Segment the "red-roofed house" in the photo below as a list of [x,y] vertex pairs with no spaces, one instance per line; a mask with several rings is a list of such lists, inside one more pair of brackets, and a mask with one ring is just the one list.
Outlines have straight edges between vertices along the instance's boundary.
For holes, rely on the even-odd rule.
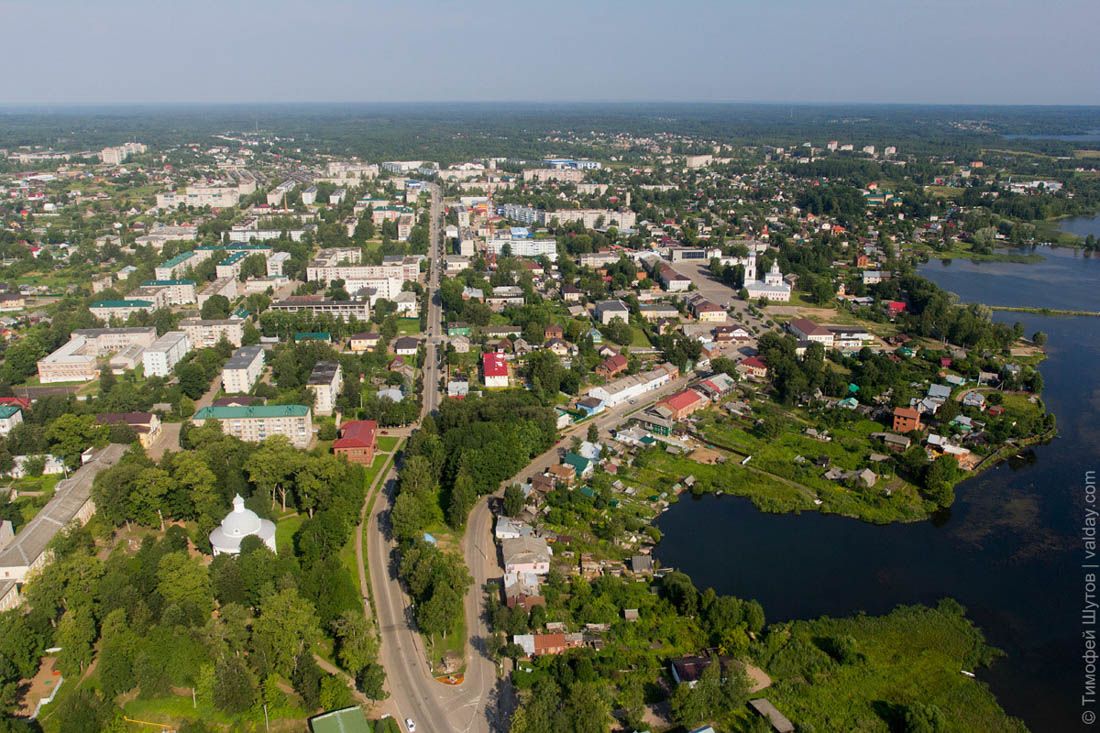
[[350,421],[343,424],[340,429],[341,436],[333,444],[334,455],[343,455],[351,462],[367,465],[372,464],[377,446],[377,421]]
[[609,358],[597,366],[595,371],[599,375],[605,378],[610,378],[626,370],[628,365],[627,357],[621,354],[617,354]]
[[897,407],[893,412],[893,430],[898,433],[902,434],[921,429],[920,413],[915,408],[909,407]]
[[658,402],[656,406],[663,406],[670,410],[672,419],[677,420],[684,418],[705,405],[707,400],[703,395],[692,389],[685,389]]
[[484,383],[487,388],[507,388],[509,385],[509,376],[507,363],[502,356],[496,353],[487,353],[483,355],[483,367]]
[[0,405],[8,405],[18,407],[24,411],[28,411],[30,408],[31,402],[29,398],[7,397],[0,397]]
[[906,304],[901,301],[890,301],[885,304],[886,311],[890,315],[895,315],[906,311]]
[[768,371],[767,365],[757,356],[743,358],[737,365],[738,371],[748,376],[762,378],[766,378]]

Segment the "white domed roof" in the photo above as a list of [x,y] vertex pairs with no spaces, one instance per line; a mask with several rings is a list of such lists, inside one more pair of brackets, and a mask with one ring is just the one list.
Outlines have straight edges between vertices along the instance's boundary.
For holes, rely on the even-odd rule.
[[221,527],[226,536],[242,538],[256,533],[260,528],[260,518],[253,512],[245,508],[243,499],[238,493],[233,500],[233,510],[222,520]]
[[241,541],[248,536],[259,536],[269,548],[275,551],[275,526],[273,522],[262,519],[254,512],[245,508],[243,499],[239,494],[234,497],[232,510],[223,520],[220,526],[211,532],[210,538],[214,554],[225,553],[234,554],[239,553]]

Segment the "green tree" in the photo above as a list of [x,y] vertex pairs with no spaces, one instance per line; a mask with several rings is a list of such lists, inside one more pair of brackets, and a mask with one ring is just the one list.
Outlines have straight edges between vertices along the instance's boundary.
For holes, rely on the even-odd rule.
[[505,490],[503,501],[503,511],[507,516],[516,517],[522,512],[525,505],[525,500],[521,489],[518,484],[511,484]]
[[52,453],[63,456],[69,467],[80,466],[81,452],[107,437],[107,430],[96,425],[95,415],[79,415],[68,413],[58,417],[46,431],[46,437],[53,444]]
[[204,302],[200,310],[201,319],[228,319],[232,309],[229,299],[221,295],[213,295]]
[[371,630],[362,613],[358,609],[346,611],[332,623],[337,643],[337,658],[343,668],[353,677],[357,677],[362,670],[375,659],[376,649]]
[[89,608],[85,606],[79,606],[65,612],[58,623],[55,642],[61,649],[58,655],[58,667],[66,676],[74,676],[80,673],[92,659],[94,652],[93,645],[96,635],[95,623]]
[[185,395],[192,400],[200,399],[210,386],[210,381],[201,365],[195,362],[178,365],[175,371],[179,381],[180,387]]
[[213,596],[208,569],[192,558],[185,551],[169,553],[163,556],[158,564],[157,575],[157,591],[168,604],[174,604],[185,610],[190,610],[204,617],[209,615],[213,608]]
[[276,672],[286,677],[291,673],[294,660],[306,645],[318,641],[320,637],[319,624],[314,608],[293,588],[288,588],[262,600],[260,616],[254,620],[252,628],[252,641],[255,657],[261,669]]
[[234,655],[224,655],[215,662],[214,672],[213,702],[215,709],[234,714],[244,712],[251,707],[255,699],[255,684],[250,670],[242,657]]

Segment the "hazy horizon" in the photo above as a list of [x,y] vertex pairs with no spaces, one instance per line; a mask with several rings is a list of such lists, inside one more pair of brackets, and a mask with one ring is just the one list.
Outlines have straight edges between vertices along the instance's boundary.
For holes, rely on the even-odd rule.
[[578,103],[706,103],[852,105],[860,104],[1082,106],[1100,105],[1100,71],[1089,55],[1095,28],[1100,26],[1100,4],[1092,0],[1060,0],[1039,4],[1021,0],[911,3],[838,0],[833,3],[691,0],[673,5],[651,0],[527,4],[492,0],[475,7],[447,0],[427,0],[412,6],[369,7],[349,0],[324,0],[308,5],[277,0],[262,4],[221,4],[206,0],[168,6],[119,0],[96,4],[0,0],[0,16],[9,30],[6,51],[24,70],[0,79],[0,106],[201,104]]

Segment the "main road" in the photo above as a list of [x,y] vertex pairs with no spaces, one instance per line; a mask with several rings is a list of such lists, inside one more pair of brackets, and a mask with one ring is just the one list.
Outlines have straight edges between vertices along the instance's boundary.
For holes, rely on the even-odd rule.
[[[446,684],[433,678],[423,639],[415,627],[412,606],[397,577],[394,544],[389,528],[389,515],[397,485],[396,467],[391,467],[367,519],[367,561],[381,639],[380,660],[386,671],[389,696],[380,709],[398,719],[413,718],[419,731],[439,732],[482,733],[506,729],[513,698],[507,676],[498,676],[496,664],[485,655],[485,641],[490,634],[482,607],[486,583],[502,575],[492,534],[493,518],[487,496],[478,502],[470,514],[460,550],[474,580],[464,599],[467,636],[464,652],[466,668],[461,684]],[[442,248],[439,229],[442,218],[440,188],[432,184],[431,220],[427,303],[428,311],[426,355],[423,367],[423,415],[436,413],[441,402],[439,347],[443,339],[439,295]],[[565,432],[562,440],[596,425],[604,435],[632,413],[687,385],[690,376],[683,376],[646,395],[645,402],[621,405]],[[558,445],[532,460],[513,480],[521,481],[560,462]]]
[[[489,632],[480,611],[483,585],[494,572],[499,576],[491,534],[491,517],[471,517],[462,549],[475,581],[464,598],[468,636],[465,648],[466,671],[461,684],[446,684],[433,678],[422,637],[415,627],[412,606],[396,575],[395,548],[389,526],[389,513],[397,486],[396,469],[392,467],[371,507],[367,525],[367,560],[381,638],[380,660],[387,673],[387,689],[391,695],[380,709],[401,721],[411,717],[417,724],[417,731],[486,733],[503,727],[503,711],[497,704],[500,697],[495,663],[484,654],[484,642]],[[427,285],[428,324],[423,375],[423,416],[437,412],[441,399],[440,378],[441,306],[438,294],[442,252],[440,226],[442,219],[441,192],[437,184],[432,186],[429,262]]]

